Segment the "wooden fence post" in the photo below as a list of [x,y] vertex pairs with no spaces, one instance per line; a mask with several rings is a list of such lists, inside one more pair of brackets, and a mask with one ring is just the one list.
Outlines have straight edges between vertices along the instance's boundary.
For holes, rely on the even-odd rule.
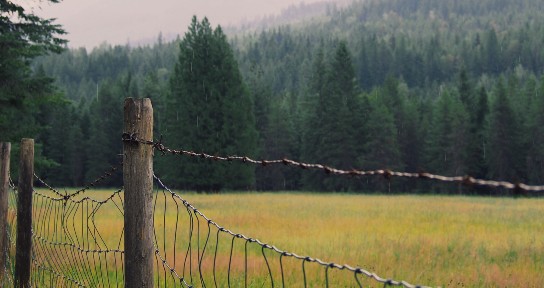
[[[124,259],[125,265],[125,288],[153,287],[153,260],[154,256],[153,237],[153,200],[152,196],[153,186],[153,146],[132,141],[125,141],[123,145],[124,154],[123,159],[123,176],[125,195],[124,229],[125,229],[124,242],[125,255]],[[150,99],[138,99],[126,98],[124,105],[124,135],[132,135],[142,140],[153,140],[153,109]]]
[[21,139],[18,188],[17,221],[16,252],[15,277],[15,287],[25,288],[30,287],[31,253],[32,237],[31,233],[32,225],[32,198],[34,170],[34,139]]
[[7,217],[8,203],[9,179],[10,161],[11,143],[6,143],[0,142],[0,255],[0,285],[4,284],[5,277],[6,263],[9,246],[7,234],[7,225],[8,221]]

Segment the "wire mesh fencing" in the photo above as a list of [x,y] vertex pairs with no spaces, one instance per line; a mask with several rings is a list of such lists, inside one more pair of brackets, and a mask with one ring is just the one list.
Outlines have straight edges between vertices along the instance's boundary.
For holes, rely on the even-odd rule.
[[361,268],[327,262],[312,257],[299,255],[282,250],[277,247],[239,233],[233,232],[210,219],[178,193],[171,190],[155,175],[154,177],[159,189],[154,199],[155,224],[156,287],[326,287],[373,287],[377,285],[381,287],[425,287],[411,284],[407,282],[383,278]]
[[31,284],[36,287],[124,287],[123,280],[123,230],[124,197],[122,189],[112,191],[90,191],[88,187],[71,193],[67,192],[63,193],[53,188],[36,175],[35,179],[47,189],[34,190],[33,194],[32,257],[32,265]]
[[[394,286],[419,287],[405,282],[386,279],[360,268],[326,262],[315,258],[284,251],[272,245],[228,229],[213,221],[184,198],[181,194],[170,189],[154,174],[156,188],[153,194],[155,263],[154,268],[154,287],[314,287],[318,286],[335,287],[371,287],[375,284],[384,287]],[[123,223],[125,194],[123,189],[112,191],[92,191],[88,187],[74,192],[61,191],[52,187],[36,175],[35,180],[44,188],[33,190],[32,261],[30,283],[32,287],[124,287],[124,228]],[[9,203],[10,219],[9,231],[6,235],[10,238],[9,263],[3,287],[12,287],[14,269],[16,212],[17,190],[12,184],[10,191]]]
[[[155,189],[150,200],[153,204],[153,283],[155,287],[363,287],[422,287],[403,281],[384,278],[362,268],[329,262],[283,250],[273,245],[222,226],[208,217],[181,194],[171,189],[157,176],[153,175]],[[125,287],[125,210],[125,197],[129,197],[122,188],[115,190],[91,190],[95,186],[119,171],[114,167],[82,189],[71,192],[57,190],[35,174],[35,181],[44,188],[32,190],[32,249],[30,283],[32,287]],[[363,171],[354,170],[346,171],[319,164],[302,163],[288,159],[270,160],[256,160],[241,156],[213,156],[208,154],[168,148],[159,142],[141,140],[132,135],[123,134],[123,140],[139,144],[150,145],[164,154],[198,158],[204,161],[237,161],[251,165],[284,165],[323,171],[327,174],[354,176],[365,176],[404,177],[507,189],[538,192],[544,190],[544,186],[531,186],[520,183],[475,179],[469,176],[451,177],[426,173],[406,173],[387,170]],[[10,181],[7,228],[4,234],[10,246],[6,253],[7,263],[5,270],[7,276],[2,279],[2,287],[14,286],[15,233],[17,224],[17,187]]]

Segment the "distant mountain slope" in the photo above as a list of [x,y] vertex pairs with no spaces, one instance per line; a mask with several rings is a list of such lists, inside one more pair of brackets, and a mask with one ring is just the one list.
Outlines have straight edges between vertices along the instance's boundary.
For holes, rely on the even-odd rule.
[[[403,78],[409,86],[424,86],[430,83],[452,80],[459,68],[464,65],[473,76],[487,74],[496,75],[514,68],[519,65],[540,75],[544,66],[544,52],[542,48],[544,43],[544,1],[536,0],[505,1],[495,0],[474,1],[470,0],[444,1],[421,0],[370,0],[366,1],[354,1],[348,6],[294,25],[281,25],[262,32],[239,37],[232,43],[237,47],[242,63],[258,64],[264,72],[290,74],[291,66],[295,69],[302,69],[304,63],[311,61],[311,52],[316,50],[318,46],[334,46],[337,41],[345,40],[353,53],[354,63],[358,72],[360,86],[366,89],[382,84],[388,74]],[[284,80],[280,81],[272,87],[288,85]],[[300,71],[293,74],[301,75]]]
[[314,18],[333,13],[339,9],[348,6],[351,1],[349,0],[328,0],[312,3],[301,2],[296,5],[292,5],[282,10],[282,12],[278,15],[268,15],[263,17],[259,17],[253,20],[245,20],[238,24],[226,27],[225,30],[228,34],[233,35],[255,31],[265,30],[282,25],[294,24],[306,21],[310,21]]

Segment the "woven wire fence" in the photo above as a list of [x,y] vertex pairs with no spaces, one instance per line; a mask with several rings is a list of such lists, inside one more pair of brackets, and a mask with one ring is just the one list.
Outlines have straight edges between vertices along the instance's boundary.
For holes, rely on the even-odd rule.
[[119,189],[112,192],[106,191],[91,191],[90,187],[114,174],[107,172],[90,185],[74,192],[62,192],[52,187],[35,174],[36,181],[47,189],[33,190],[32,225],[32,262],[31,285],[35,287],[124,287],[123,280],[123,215],[124,211],[123,204],[124,199],[123,190]]
[[[223,227],[206,216],[179,193],[168,188],[161,179],[154,175],[156,189],[153,194],[154,216],[154,245],[155,249],[154,278],[155,287],[314,287],[318,286],[335,287],[372,287],[376,285],[382,287],[396,286],[417,287],[406,282],[384,279],[375,274],[360,268],[326,262],[318,259],[281,250],[274,246]],[[51,186],[35,174],[36,183],[43,188],[33,190],[33,203],[31,287],[124,287],[124,240],[123,236],[124,196],[123,188],[113,191],[91,190],[91,185],[75,192],[61,191]],[[9,197],[9,222],[7,234],[10,245],[6,275],[1,287],[13,287],[17,198],[17,189],[11,182]],[[113,174],[109,172],[94,182],[98,182]]]
[[413,285],[407,282],[386,279],[361,268],[327,262],[312,257],[297,255],[261,241],[232,231],[221,226],[206,216],[178,193],[171,190],[158,177],[153,176],[160,190],[154,198],[155,223],[156,267],[159,267],[156,282],[157,287],[311,287],[391,287],[395,286],[410,287],[425,287]]
[[[123,252],[122,248],[123,234],[123,189],[112,192],[96,192],[89,190],[92,186],[113,175],[112,171],[117,169],[113,168],[84,188],[71,193],[61,191],[52,187],[35,174],[35,182],[44,188],[32,191],[32,235],[30,287],[124,287],[123,280]],[[4,278],[0,287],[14,287],[17,219],[17,204],[18,194],[17,189],[10,178],[8,201],[8,224],[6,234],[8,238],[9,247],[6,253],[7,264]]]
[[[338,264],[286,251],[257,239],[235,232],[216,223],[183,197],[181,193],[172,190],[154,174],[155,190],[153,194],[153,214],[155,259],[154,264],[154,286],[159,287],[386,287],[420,287],[407,282],[383,278],[362,268]],[[56,190],[35,174],[36,183],[45,188],[33,190],[32,255],[31,287],[124,287],[124,192],[122,188],[111,191],[91,190],[94,186],[118,172],[118,168],[113,167],[85,188],[72,192]],[[160,142],[143,141],[123,135],[124,141],[135,141],[152,146],[161,153],[200,158],[204,161],[239,161],[244,163],[267,166],[275,164],[322,170],[328,174],[355,176],[379,175],[387,177],[404,177],[456,183],[532,191],[542,191],[544,187],[476,179],[469,177],[448,177],[423,173],[403,173],[386,170],[366,171],[343,171],[319,164],[302,163],[287,159],[273,160],[255,160],[245,157],[233,156],[221,157],[164,147]],[[17,215],[17,189],[10,180],[7,230],[4,234],[11,246],[7,252],[6,276],[2,281],[2,287],[13,287],[16,221]]]

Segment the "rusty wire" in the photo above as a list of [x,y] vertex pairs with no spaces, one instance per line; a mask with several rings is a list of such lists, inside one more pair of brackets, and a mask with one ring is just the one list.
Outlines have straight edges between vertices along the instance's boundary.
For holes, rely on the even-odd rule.
[[387,169],[371,170],[344,170],[335,168],[325,165],[300,162],[286,158],[274,160],[255,160],[246,156],[219,156],[185,150],[178,150],[166,147],[162,143],[162,138],[158,141],[152,141],[140,139],[135,134],[123,133],[122,140],[126,142],[135,142],[152,146],[158,151],[164,154],[183,155],[196,158],[201,158],[216,161],[225,161],[230,162],[235,161],[262,166],[275,165],[283,165],[301,168],[307,170],[320,170],[327,174],[335,175],[356,176],[381,176],[389,180],[394,177],[418,179],[425,179],[448,183],[455,183],[470,186],[478,186],[492,188],[502,188],[514,191],[515,195],[520,192],[544,192],[544,185],[537,186],[520,183],[513,183],[505,181],[499,181],[479,179],[469,176],[446,176],[422,172],[415,173],[407,172],[398,172]]

